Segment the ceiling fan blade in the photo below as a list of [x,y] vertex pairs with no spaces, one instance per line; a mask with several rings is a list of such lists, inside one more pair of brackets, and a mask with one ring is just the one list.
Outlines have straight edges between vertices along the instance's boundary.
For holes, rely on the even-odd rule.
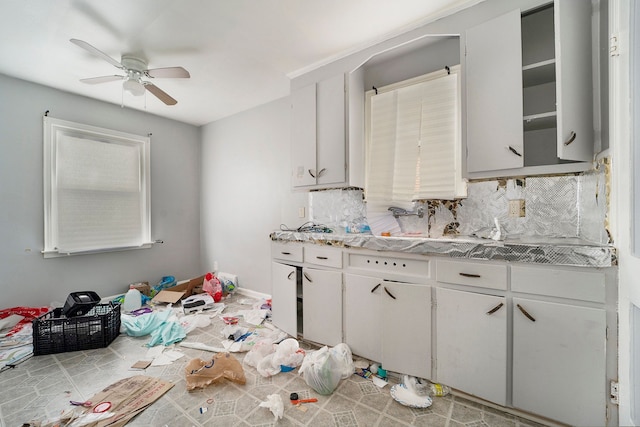
[[110,76],[106,76],[96,77],[90,78],[80,79],[81,82],[89,84],[96,84],[125,79],[124,78],[127,76],[116,75],[112,75]]
[[148,77],[157,78],[189,78],[190,76],[188,71],[182,67],[167,67],[161,68],[149,69],[144,72]]
[[173,105],[177,104],[177,100],[176,100],[170,96],[165,92],[153,84],[148,82],[144,82],[145,88],[163,102],[167,105]]
[[124,70],[126,68],[122,64],[103,52],[94,47],[88,43],[82,40],[76,39],[70,39],[71,42],[82,48],[86,50],[90,53],[103,59],[110,63],[116,67]]

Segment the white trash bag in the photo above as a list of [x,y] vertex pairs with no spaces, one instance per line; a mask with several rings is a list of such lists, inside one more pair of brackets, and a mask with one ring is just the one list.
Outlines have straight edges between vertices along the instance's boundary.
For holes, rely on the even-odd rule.
[[273,364],[279,366],[284,366],[294,368],[300,366],[305,356],[305,351],[299,348],[299,344],[297,340],[293,338],[288,338],[279,343],[276,348],[273,360]]
[[354,368],[350,350],[346,344],[340,344],[332,349],[325,346],[318,350],[307,354],[303,361],[299,371],[308,385],[321,395],[329,395],[336,389],[341,379],[346,378],[354,372]]
[[243,362],[249,366],[257,367],[260,361],[267,356],[275,352],[276,346],[270,339],[264,339],[255,343],[255,345],[248,352],[245,357]]

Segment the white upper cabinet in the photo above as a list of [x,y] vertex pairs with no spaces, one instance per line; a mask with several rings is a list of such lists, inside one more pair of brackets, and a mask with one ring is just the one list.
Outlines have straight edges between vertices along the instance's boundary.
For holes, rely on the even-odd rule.
[[473,172],[514,168],[519,168],[524,165],[523,158],[512,151],[523,153],[522,78],[521,74],[522,60],[520,35],[521,31],[520,10],[514,11],[478,26],[467,31],[466,40],[467,144],[467,172]]
[[292,157],[293,161],[292,180],[293,188],[318,188],[335,186],[346,182],[346,152],[345,77],[342,73],[331,78],[294,90],[291,95],[292,105]]
[[592,12],[590,2],[578,1],[556,1],[554,8],[556,16],[554,32],[558,35],[555,40],[556,59],[557,103],[558,124],[557,128],[557,153],[559,158],[568,160],[583,161],[591,161],[593,154],[593,107],[592,90],[587,90],[593,86],[592,77],[591,44],[592,39],[591,30],[591,18]]
[[594,147],[592,60],[592,4],[585,1],[557,0],[552,4],[525,13],[515,10],[466,31],[467,174],[468,178],[480,178],[526,174],[563,173],[589,169]]

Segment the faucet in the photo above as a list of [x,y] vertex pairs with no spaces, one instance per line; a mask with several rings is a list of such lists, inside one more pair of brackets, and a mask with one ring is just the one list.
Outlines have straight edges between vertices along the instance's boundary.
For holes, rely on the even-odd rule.
[[424,214],[424,209],[422,206],[418,207],[416,211],[414,212],[410,212],[405,209],[400,207],[396,207],[392,206],[387,209],[392,212],[392,214],[396,219],[400,217],[401,216],[408,216],[415,215],[419,217],[419,218],[423,218]]

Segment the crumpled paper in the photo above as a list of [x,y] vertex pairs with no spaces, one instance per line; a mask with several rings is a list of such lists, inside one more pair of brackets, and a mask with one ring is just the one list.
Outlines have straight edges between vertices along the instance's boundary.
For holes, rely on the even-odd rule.
[[278,394],[272,394],[267,396],[267,400],[259,404],[259,407],[264,407],[269,409],[274,415],[276,421],[283,417],[284,409],[284,405],[281,396]]

